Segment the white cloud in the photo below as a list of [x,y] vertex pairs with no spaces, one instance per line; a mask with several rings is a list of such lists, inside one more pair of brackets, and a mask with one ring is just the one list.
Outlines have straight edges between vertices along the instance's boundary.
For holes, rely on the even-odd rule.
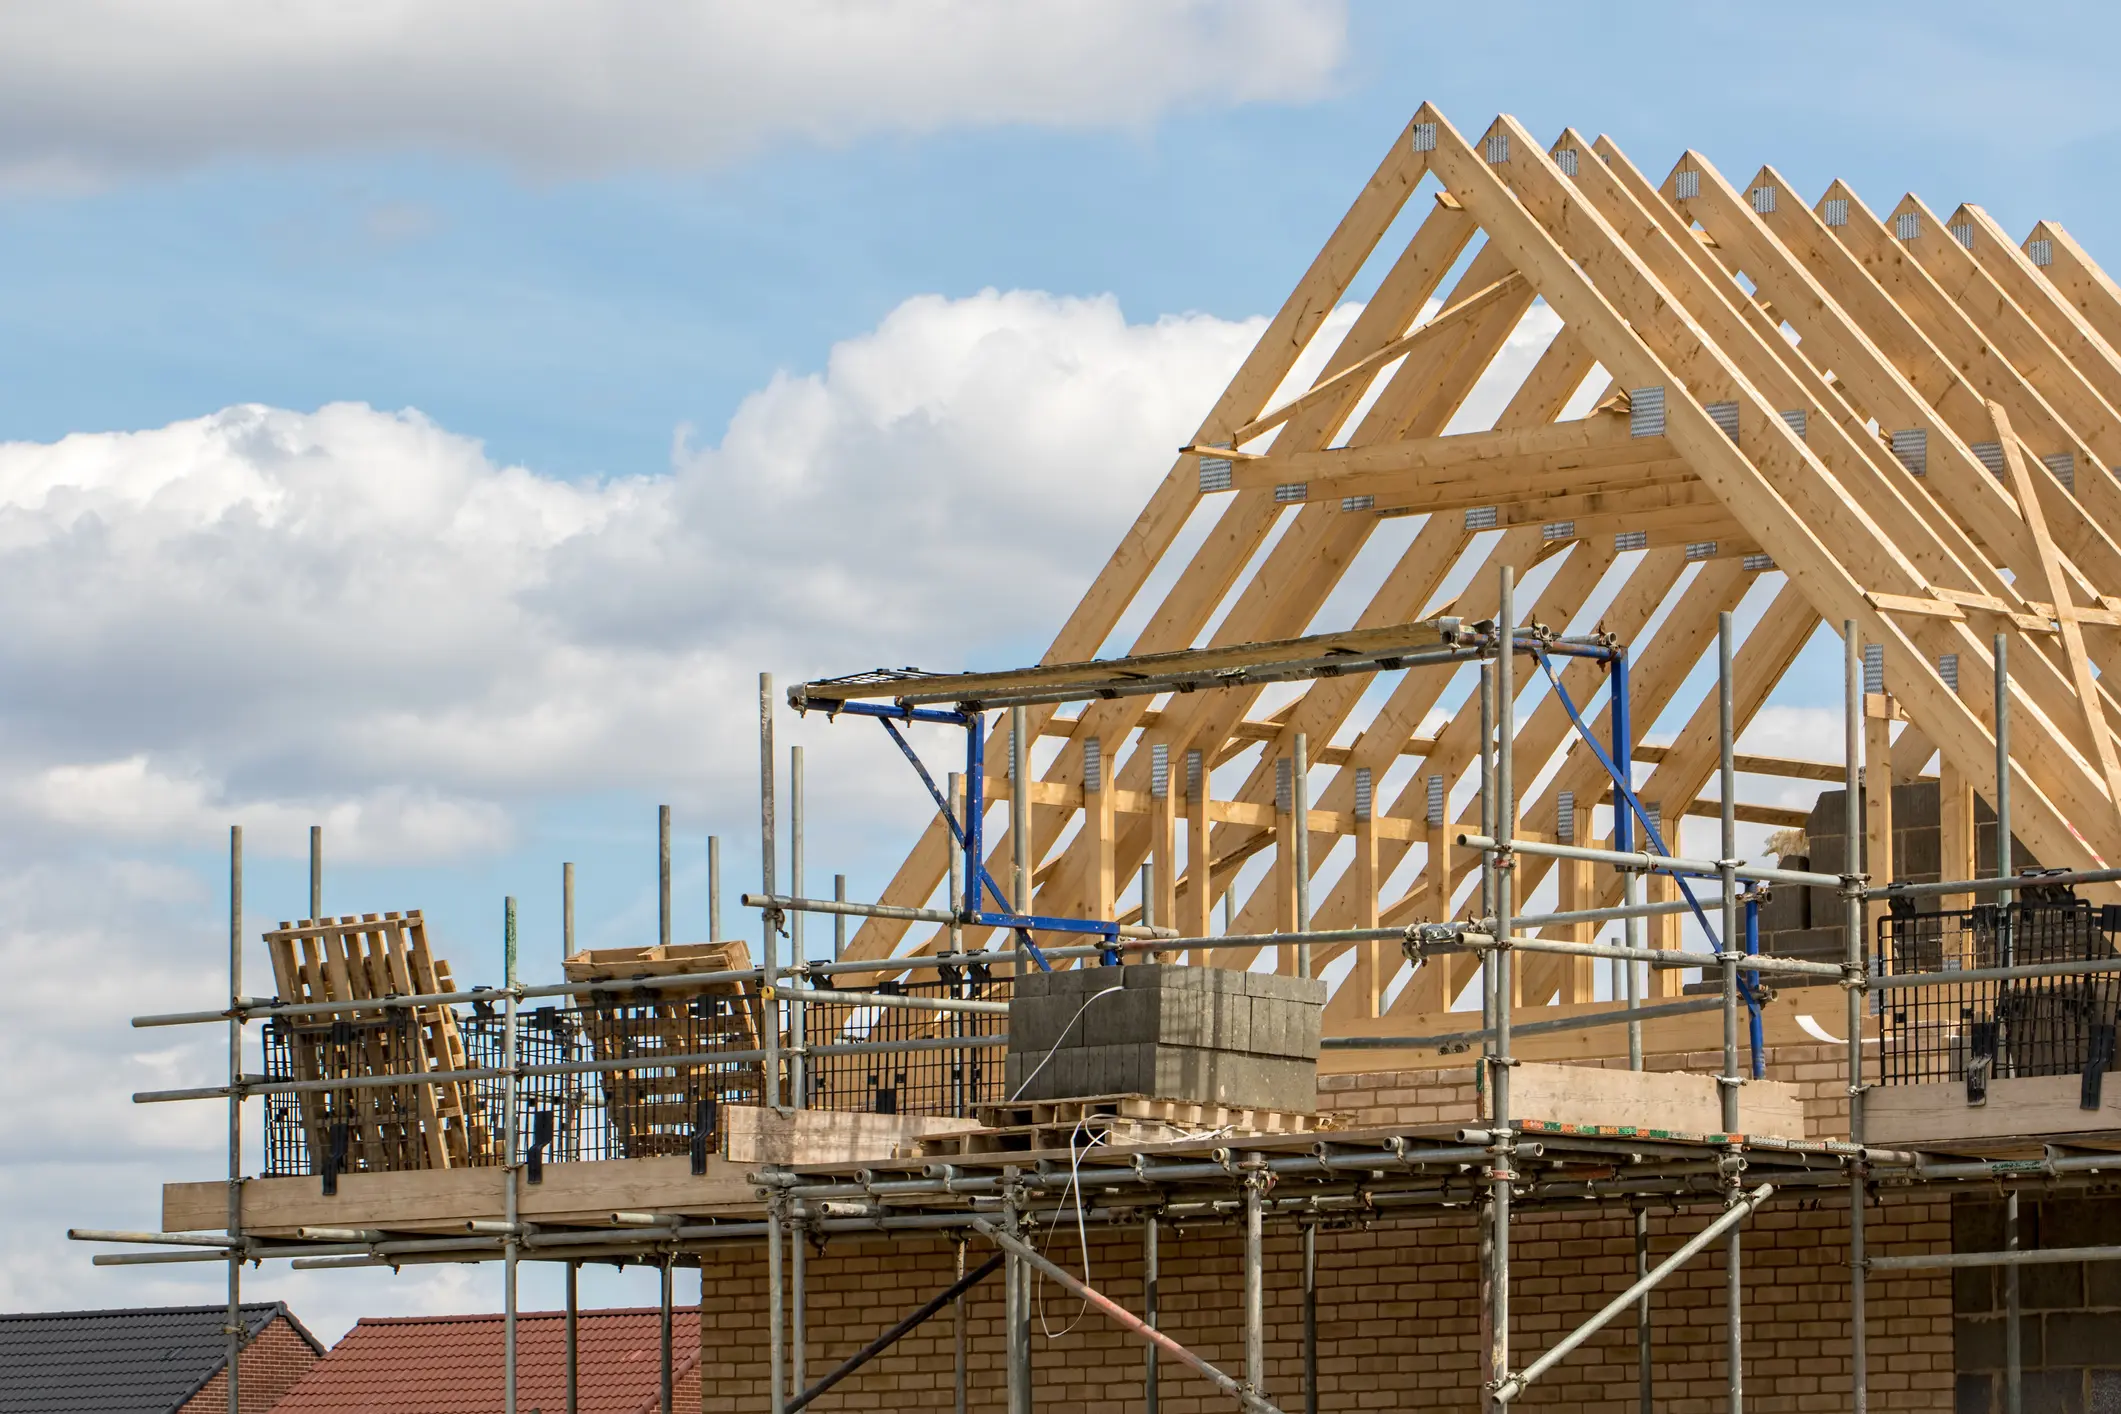
[[550,0],[380,0],[354,7],[299,0],[70,0],[69,4],[0,6],[0,171],[43,184],[96,180],[112,172],[186,164],[218,156],[385,149],[438,149],[492,156],[534,171],[570,172],[721,161],[781,139],[835,143],[874,133],[921,133],[970,123],[1122,128],[1145,123],[1176,106],[1309,99],[1322,91],[1343,58],[1344,0],[774,0],[611,0],[594,6]]
[[656,786],[681,805],[742,781],[747,759],[702,746],[748,730],[758,669],[809,674],[910,662],[939,669],[1036,654],[1262,326],[1192,315],[1129,325],[1114,300],[987,292],[964,300],[918,297],[833,351],[823,372],[779,377],[744,402],[716,446],[680,435],[669,474],[566,483],[491,461],[478,443],[418,416],[342,404],[307,413],[243,406],[146,432],[77,434],[50,444],[0,444],[0,581],[18,609],[0,624],[0,669],[14,686],[0,720],[0,808],[97,839],[206,843],[232,818],[291,840],[318,819],[349,858],[430,859],[506,846],[511,809],[572,791]]

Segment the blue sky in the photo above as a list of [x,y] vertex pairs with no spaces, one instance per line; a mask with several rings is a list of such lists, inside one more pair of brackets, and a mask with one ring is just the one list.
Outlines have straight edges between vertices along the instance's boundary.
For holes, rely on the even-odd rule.
[[[2121,31],[2108,7],[1854,4],[1435,7],[1370,2],[880,6],[857,44],[824,0],[773,12],[697,2],[652,45],[620,33],[650,13],[625,0],[567,15],[544,4],[376,6],[341,30],[277,33],[252,0],[189,0],[152,19],[139,0],[83,0],[50,20],[0,15],[0,567],[17,607],[0,647],[14,705],[0,709],[1,828],[17,861],[0,881],[0,946],[96,975],[107,1010],[212,999],[226,821],[252,831],[252,920],[302,913],[302,825],[329,819],[328,908],[428,908],[466,975],[490,975],[502,894],[522,894],[532,958],[555,956],[558,861],[581,861],[584,941],[623,942],[653,929],[653,804],[678,805],[680,935],[705,932],[703,836],[728,833],[732,889],[756,875],[748,704],[760,668],[792,676],[893,662],[986,666],[1037,653],[1215,391],[1421,100],[1475,132],[1506,110],[1537,131],[1609,132],[1654,176],[1691,145],[1739,180],[1770,160],[1804,193],[1843,177],[1881,210],[1912,188],[1939,210],[1973,199],[2014,232],[2056,218],[2095,253],[2121,247],[2105,61]],[[0,1156],[0,1191],[37,1217],[0,1247],[0,1299],[16,1307],[181,1298],[182,1273],[124,1283],[55,1238],[66,1223],[149,1224],[156,1180],[212,1173],[211,1116],[138,1118],[124,1091],[208,1057],[149,1052],[99,1020],[57,1028],[53,997],[33,988],[7,1003],[21,1057],[67,1057],[84,1114],[20,1100]],[[921,812],[891,756],[813,725],[813,876],[844,869],[876,891]],[[398,1282],[271,1279],[328,1331],[361,1311],[491,1305],[481,1277],[427,1275]],[[1021,557],[952,547],[1031,522],[1042,542]],[[543,43],[541,24],[595,40]]]

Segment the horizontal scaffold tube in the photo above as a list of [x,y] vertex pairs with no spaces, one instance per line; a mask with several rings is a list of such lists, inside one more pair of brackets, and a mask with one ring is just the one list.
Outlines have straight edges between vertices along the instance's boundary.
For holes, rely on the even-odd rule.
[[2102,959],[2083,959],[2071,961],[2018,964],[2004,967],[1976,968],[1896,975],[1873,975],[1867,985],[1874,990],[1894,990],[1931,986],[2045,977],[2081,975],[2121,971],[2121,956]]
[[2067,886],[2100,884],[2121,882],[2121,869],[2074,871],[2030,872],[2023,875],[1966,880],[1886,885],[1867,889],[1863,895],[1867,900],[2013,891],[2040,886]]
[[[1725,871],[1719,862],[1637,852],[1626,852],[1514,839],[1508,847],[1512,852],[1547,857],[1609,864],[1619,868],[1715,878]],[[1846,882],[1842,876],[1745,865],[1733,865],[1731,875],[1736,879],[1838,889]],[[1461,847],[1490,851],[1501,847],[1494,838],[1471,833],[1461,833],[1456,838]]]
[[1725,900],[1719,895],[1691,900],[1681,899],[1632,905],[1565,911],[1542,914],[1513,914],[1513,925],[1519,927],[1544,927],[1570,924],[1618,921],[1633,917],[1644,917],[1691,912],[1697,905],[1704,910],[1720,908]]
[[[1611,1026],[1721,1009],[1721,997],[1705,996],[1697,999],[1635,1007],[1619,1007],[1576,1016],[1537,1021],[1512,1020],[1513,1037]],[[1479,1042],[1491,1033],[1486,1029],[1416,1036],[1347,1036],[1323,1038],[1320,1045],[1327,1050],[1431,1049]]]
[[2085,1262],[2106,1262],[2121,1261],[2121,1246],[2044,1249],[2022,1249],[2009,1251],[1873,1257],[1867,1259],[1866,1266],[1872,1270],[1916,1270],[1954,1268],[1976,1268]]
[[[740,901],[748,907],[779,911],[871,917],[903,921],[928,922],[946,925],[977,920],[961,919],[944,910],[778,895],[744,893]],[[1121,938],[1155,940],[1176,938],[1174,929],[1114,923],[1110,927]],[[982,922],[980,926],[1005,927],[1013,925],[990,920]],[[1044,931],[1034,923],[1026,925],[1031,932]],[[1087,931],[1100,931],[1104,924]]]
[[914,996],[885,993],[847,992],[822,989],[802,989],[790,993],[790,999],[811,1002],[843,1003],[859,1007],[877,1007],[974,1014],[1008,1015],[1008,1002]]
[[[491,1067],[292,1081],[247,1075],[239,1087],[244,1094],[279,1094],[396,1087],[506,1077],[510,1071]],[[655,1070],[677,1067],[756,1063],[765,1060],[764,1050],[742,1050],[519,1065],[514,1073],[520,1077]],[[799,1048],[807,1055],[891,1054],[918,1051],[1006,1047],[1009,1038],[1004,1035],[913,1038],[899,1041],[833,1043]],[[155,1103],[228,1097],[229,1086],[134,1093],[133,1103]]]
[[[1635,962],[1658,969],[1687,969],[1719,967],[1727,958],[1722,954],[1631,947],[1614,944],[1580,943],[1558,940],[1513,936],[1508,945],[1514,950],[1603,958]],[[1767,954],[1732,953],[1742,969],[1766,974],[1811,975],[1839,978],[1845,975],[1844,965],[1778,957]],[[1468,931],[1462,935],[1468,949],[1492,949],[1497,945],[1492,936]]]

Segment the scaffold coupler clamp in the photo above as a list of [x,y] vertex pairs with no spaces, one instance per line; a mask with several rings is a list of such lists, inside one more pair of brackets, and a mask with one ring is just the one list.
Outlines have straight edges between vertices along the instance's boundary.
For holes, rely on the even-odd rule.
[[1408,925],[1403,934],[1402,950],[1409,962],[1417,966],[1424,962],[1431,947],[1458,942],[1463,938],[1465,930],[1461,924],[1423,922]]
[[1482,1180],[1489,1183],[1499,1182],[1516,1183],[1520,1175],[1515,1171],[1516,1134],[1514,1130],[1506,1126],[1489,1131],[1491,1161],[1482,1171]]

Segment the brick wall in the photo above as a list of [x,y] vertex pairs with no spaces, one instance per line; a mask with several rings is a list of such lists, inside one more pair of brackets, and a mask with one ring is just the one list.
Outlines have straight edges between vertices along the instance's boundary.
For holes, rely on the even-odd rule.
[[[1403,1071],[1320,1076],[1319,1108],[1337,1117],[1344,1127],[1475,1123],[1481,1118],[1484,1104],[1473,1068]],[[1798,1084],[1805,1101],[1808,1133],[1803,1138],[1846,1138],[1848,1123],[1846,1048],[1820,1044],[1772,1047],[1766,1064],[1767,1079]],[[1721,1070],[1721,1051],[1646,1056],[1646,1069],[1711,1074]],[[1824,1024],[1838,1030],[1844,1023],[1840,993],[1820,991],[1817,1008]],[[1585,1063],[1625,1069],[1625,1058]],[[1867,1065],[1876,1062],[1874,1046],[1867,1057]],[[1748,1064],[1741,1044],[1741,1065]]]
[[[1472,1410],[1480,1351],[1476,1220],[1469,1209],[1320,1234],[1322,1409]],[[1787,1190],[1749,1222],[1744,1247],[1749,1408],[1758,1411],[1842,1410],[1848,1406],[1847,1195]],[[1521,1213],[1512,1246],[1514,1363],[1521,1366],[1627,1286],[1635,1267],[1631,1221],[1624,1209]],[[897,1243],[836,1241],[809,1265],[812,1379],[952,1278],[950,1245],[917,1238]],[[1947,1272],[1873,1274],[1869,1315],[1873,1409],[1950,1409],[1954,1395],[1953,1284]],[[708,1257],[702,1325],[705,1411],[752,1411],[766,1407],[764,1254],[751,1244]],[[1179,1341],[1233,1374],[1241,1369],[1239,1242],[1230,1227],[1200,1227],[1163,1237],[1161,1323]],[[1723,1256],[1719,1246],[1658,1291],[1654,1316],[1660,1410],[1714,1410],[1724,1405]],[[1141,1408],[1141,1346],[1049,1285],[1042,1294],[1057,1340],[1035,1340],[1041,1411]],[[1320,1102],[1349,1125],[1471,1123],[1481,1110],[1473,1071],[1466,1069],[1325,1077]],[[940,1316],[834,1392],[837,1409],[947,1408],[953,1373],[950,1320]],[[1617,1322],[1521,1402],[1525,1408],[1632,1414],[1636,1407],[1635,1329],[1631,1316]],[[1266,1244],[1271,1393],[1293,1399],[1299,1387],[1301,1326],[1296,1236],[1271,1230]],[[1768,1073],[1804,1088],[1814,1137],[1846,1132],[1844,1048],[1826,1045],[1777,1048]],[[1868,1233],[1873,1253],[1950,1251],[1953,1213],[1945,1198],[1886,1195],[1873,1206]],[[1002,1408],[1000,1287],[992,1280],[967,1299],[973,1408]],[[1142,1296],[1138,1231],[1091,1233],[1090,1282],[1138,1312]],[[1167,1414],[1226,1407],[1205,1382],[1166,1363],[1160,1404]],[[1669,1253],[1711,1214],[1653,1214],[1652,1254]],[[1053,1257],[1080,1272],[1083,1253],[1066,1226],[1040,1242]],[[1654,1056],[1653,1069],[1714,1070],[1720,1055]]]
[[[283,1318],[276,1316],[244,1350],[239,1361],[239,1397],[242,1414],[266,1414],[319,1359],[315,1349]],[[226,1414],[228,1398],[225,1368],[182,1406],[183,1414]]]
[[[1321,1409],[1471,1410],[1480,1354],[1476,1220],[1465,1211],[1320,1234]],[[1795,1194],[1772,1201],[1751,1221],[1745,1243],[1748,1408],[1758,1411],[1842,1410],[1848,1406],[1846,1199]],[[1634,1272],[1632,1226],[1625,1211],[1522,1213],[1513,1241],[1513,1363],[1522,1365],[1624,1288]],[[916,1238],[895,1243],[837,1241],[810,1265],[808,1374],[813,1379],[952,1278],[949,1243]],[[1948,1410],[1954,1395],[1952,1285],[1947,1273],[1879,1273],[1870,1282],[1871,1407],[1881,1410]],[[708,1258],[702,1326],[704,1411],[752,1411],[766,1408],[764,1253],[750,1244]],[[1058,1339],[1034,1338],[1040,1411],[1141,1408],[1143,1346],[1048,1284],[1041,1299]],[[1228,1371],[1241,1374],[1239,1242],[1227,1226],[1164,1234],[1160,1324],[1176,1339]],[[1724,1406],[1723,1263],[1720,1247],[1674,1277],[1654,1298],[1659,1409],[1678,1413]],[[951,1322],[940,1315],[833,1392],[837,1410],[948,1408],[953,1367]],[[1624,1316],[1524,1398],[1522,1408],[1634,1414],[1636,1381],[1634,1321]],[[1266,1244],[1270,1394],[1291,1403],[1299,1393],[1301,1320],[1297,1238],[1271,1229]],[[1875,1252],[1942,1251],[1951,1241],[1951,1212],[1944,1200],[1889,1198],[1873,1207],[1869,1232]],[[971,1407],[1001,1410],[1003,1342],[998,1278],[967,1297]],[[1137,1312],[1143,1301],[1138,1231],[1091,1233],[1091,1283]],[[1221,1411],[1228,1402],[1191,1372],[1166,1361],[1159,1400],[1165,1414]],[[1667,1254],[1710,1215],[1657,1213],[1652,1220],[1652,1254]],[[1080,1272],[1083,1253],[1065,1226],[1040,1243],[1055,1259]]]

